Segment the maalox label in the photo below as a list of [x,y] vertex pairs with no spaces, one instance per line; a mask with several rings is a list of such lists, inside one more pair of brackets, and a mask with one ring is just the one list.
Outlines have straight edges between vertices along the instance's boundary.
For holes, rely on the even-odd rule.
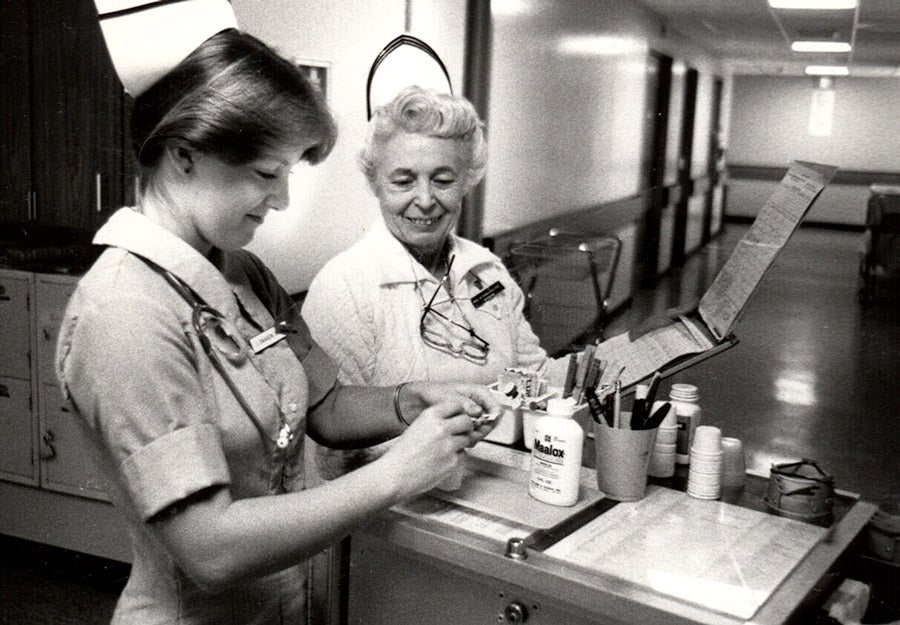
[[574,407],[558,405],[549,405],[555,400],[549,400],[547,415],[540,417],[535,421],[530,473],[529,494],[538,501],[560,506],[572,506],[578,501],[579,483],[584,436],[582,428],[572,417]]

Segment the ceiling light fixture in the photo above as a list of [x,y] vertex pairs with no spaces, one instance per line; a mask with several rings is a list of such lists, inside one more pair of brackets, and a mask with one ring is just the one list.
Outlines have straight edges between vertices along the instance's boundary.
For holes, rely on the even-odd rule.
[[857,5],[857,0],[768,0],[769,6],[775,9],[804,10],[832,10],[855,9]]
[[831,53],[837,53],[850,52],[851,46],[848,42],[827,41],[794,41],[791,45],[791,49],[796,52]]
[[810,75],[819,76],[823,75],[832,76],[845,76],[849,74],[849,70],[846,66],[824,65],[810,65],[805,68],[805,74]]

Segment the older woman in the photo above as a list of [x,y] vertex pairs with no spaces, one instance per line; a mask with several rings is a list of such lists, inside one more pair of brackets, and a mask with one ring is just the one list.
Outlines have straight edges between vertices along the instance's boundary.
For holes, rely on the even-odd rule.
[[485,248],[453,234],[465,195],[482,179],[487,158],[483,126],[470,102],[460,97],[409,86],[390,103],[377,109],[369,124],[367,139],[358,161],[380,206],[381,216],[360,241],[328,262],[315,278],[305,299],[303,313],[315,340],[340,365],[340,377],[345,383],[387,385],[415,379],[462,380],[486,384],[496,381],[498,374],[510,366],[545,372],[549,360],[523,314],[523,294],[498,257]]

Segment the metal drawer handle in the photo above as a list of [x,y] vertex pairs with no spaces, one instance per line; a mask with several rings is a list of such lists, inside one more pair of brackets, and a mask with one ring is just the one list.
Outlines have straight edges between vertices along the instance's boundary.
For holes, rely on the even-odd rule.
[[51,430],[47,430],[42,438],[43,445],[40,454],[40,460],[51,460],[55,458],[57,454],[56,450],[53,444],[54,436]]

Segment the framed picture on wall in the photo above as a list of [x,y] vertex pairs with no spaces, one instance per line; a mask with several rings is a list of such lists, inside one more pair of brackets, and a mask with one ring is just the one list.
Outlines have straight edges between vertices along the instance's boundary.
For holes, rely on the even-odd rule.
[[304,75],[311,83],[314,87],[318,89],[326,101],[328,100],[328,88],[327,84],[328,74],[331,64],[329,62],[306,60],[298,60],[294,59],[295,63]]

